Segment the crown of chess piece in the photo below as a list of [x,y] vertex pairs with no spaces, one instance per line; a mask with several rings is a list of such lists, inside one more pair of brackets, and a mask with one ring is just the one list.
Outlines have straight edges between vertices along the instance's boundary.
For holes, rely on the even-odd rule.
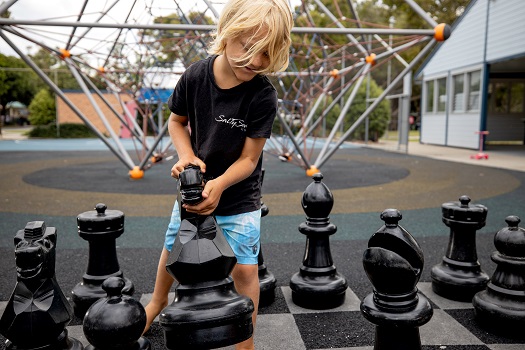
[[366,273],[373,286],[373,292],[367,295],[361,303],[361,312],[366,319],[376,325],[374,350],[420,350],[421,346],[419,327],[429,321],[434,313],[427,298],[419,292],[416,285],[421,275],[424,263],[423,253],[420,247],[411,234],[398,224],[402,217],[401,213],[395,209],[387,209],[381,213],[381,219],[386,223],[369,239],[368,246],[363,255],[363,265]]
[[498,265],[485,290],[476,293],[472,301],[477,319],[483,326],[495,329],[499,332],[510,333],[522,332],[525,325],[525,229],[519,226],[520,220],[519,216],[508,216],[505,220],[508,226],[497,232],[494,238],[494,243],[497,250],[491,254],[492,261]]
[[342,274],[338,273],[333,261],[330,249],[329,236],[337,232],[337,227],[328,220],[334,201],[333,196],[329,189],[322,181],[323,177],[321,173],[313,174],[313,182],[308,185],[303,195],[301,204],[306,215],[306,222],[299,224],[299,231],[306,236],[306,246],[302,265],[299,272],[292,275],[290,282],[292,293],[292,299],[295,304],[302,307],[312,309],[328,309],[337,307],[344,303],[346,290],[348,285],[346,279]]
[[[237,293],[230,274],[236,264],[237,260],[222,231],[213,216],[190,215],[181,207],[181,225],[167,262],[166,269],[179,283],[176,289],[176,296],[172,304],[163,309],[159,317],[159,322],[164,330],[165,346],[169,349],[208,349],[226,346],[238,343],[251,337],[253,333],[252,314],[254,310],[254,305],[251,299]],[[186,176],[179,176],[180,181],[184,183]],[[181,192],[179,203],[185,203]],[[199,193],[194,193],[191,198],[198,197]],[[181,183],[180,189],[187,184]]]
[[73,311],[68,301],[58,285],[55,275],[55,269],[57,230],[53,227],[47,227],[43,221],[33,221],[27,223],[24,229],[17,232],[14,238],[17,282],[0,321],[0,332],[7,340],[6,349],[67,349],[82,350],[83,346],[79,341],[68,336],[66,327],[70,321]]
[[93,211],[89,211],[82,213],[77,216],[78,235],[89,243],[89,252],[87,269],[81,280],[73,289],[71,293],[71,298],[75,315],[82,319],[89,307],[98,300],[105,297],[107,293],[102,289],[102,284],[108,277],[117,277],[124,278],[125,284],[122,290],[123,294],[132,295],[134,291],[133,283],[128,279],[124,277],[119,265],[116,249],[116,239],[124,233],[124,216],[123,212],[116,210],[107,210],[107,206],[102,203],[98,203]]
[[461,301],[471,301],[474,294],[484,289],[489,279],[488,275],[482,270],[477,258],[476,241],[476,231],[485,226],[487,214],[487,208],[479,204],[469,204],[471,200],[468,196],[464,195],[459,198],[459,202],[450,202],[442,204],[442,219],[446,226],[450,227],[450,233],[448,247],[442,262],[431,269],[432,288],[435,293],[449,299]]
[[[262,244],[261,244],[258,255],[258,273],[260,290],[260,294],[259,305],[264,306],[270,305],[275,299],[276,278],[273,273],[269,271],[265,263],[264,258],[262,251]],[[269,209],[266,204],[263,203],[261,198],[261,217],[265,217],[269,213]],[[261,188],[264,178],[265,170],[262,168],[261,179]]]
[[102,298],[95,302],[88,310],[85,315],[83,322],[83,331],[90,345],[86,347],[86,350],[113,350],[118,349],[149,350],[151,347],[149,340],[141,336],[146,323],[146,314],[143,306],[136,300],[129,296],[122,294],[122,290],[125,285],[125,281],[119,277],[111,277],[102,282],[102,288],[107,294],[107,298]]

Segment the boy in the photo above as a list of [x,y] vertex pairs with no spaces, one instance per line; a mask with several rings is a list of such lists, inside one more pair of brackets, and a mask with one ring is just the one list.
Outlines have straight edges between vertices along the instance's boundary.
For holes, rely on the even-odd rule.
[[[220,18],[210,52],[213,56],[191,65],[182,76],[168,103],[172,112],[169,122],[169,132],[179,157],[171,172],[172,177],[177,178],[187,165],[192,164],[200,167],[203,174],[208,180],[202,193],[204,201],[195,205],[183,204],[184,209],[190,213],[215,216],[237,258],[237,264],[231,274],[238,292],[251,298],[254,302],[253,325],[255,326],[259,296],[259,287],[257,257],[259,250],[260,226],[260,176],[262,164],[262,152],[266,139],[270,137],[272,124],[277,110],[277,93],[265,74],[285,70],[289,60],[290,32],[294,22],[287,0],[230,0],[225,6]],[[146,306],[147,322],[145,331],[149,328],[153,320],[167,305],[167,297],[174,279],[166,272],[166,262],[180,224],[180,214],[176,202],[166,234],[165,246],[160,257],[152,301]],[[254,349],[253,337],[236,345],[236,349]]]

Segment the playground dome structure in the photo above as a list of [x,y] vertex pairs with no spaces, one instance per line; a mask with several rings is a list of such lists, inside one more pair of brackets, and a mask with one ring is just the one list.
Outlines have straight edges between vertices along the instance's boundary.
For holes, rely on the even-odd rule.
[[[76,1],[52,0],[44,2],[48,10],[39,14],[45,18],[25,18],[16,11],[24,6],[24,0],[6,0],[0,6],[0,15],[9,12],[18,14],[12,18],[0,18],[0,37],[99,138],[127,169],[132,179],[140,179],[151,166],[177,156],[167,135],[167,99],[178,78],[191,63],[206,57],[211,35],[225,1],[201,0],[192,1],[174,0],[108,0],[104,2],[89,0]],[[279,94],[279,105],[274,132],[265,147],[265,152],[303,168],[309,177],[319,171],[356,129],[385,98],[399,98],[399,118],[408,118],[411,89],[411,72],[439,41],[446,40],[451,34],[450,26],[438,23],[413,0],[401,0],[428,24],[428,29],[411,29],[372,24],[359,19],[356,9],[357,0],[346,0],[350,13],[342,13],[335,0],[335,14],[326,6],[327,0],[291,0],[290,5],[297,23],[292,30],[293,39],[288,70],[269,75]],[[36,64],[31,56],[20,48],[34,45],[58,59],[69,70],[105,128],[101,130],[65,92]],[[352,106],[358,90],[370,73],[394,59],[402,66],[398,75],[392,76],[383,92],[367,102],[366,110],[350,125],[343,120]],[[135,144],[135,156],[124,147],[121,138],[108,121],[115,117]],[[329,134],[320,136],[319,130],[335,105],[340,105],[340,111]],[[315,7],[330,24],[319,26],[310,12]],[[414,47],[420,51],[409,63],[399,54]],[[399,129],[400,139],[408,139],[408,129]],[[402,92],[392,97],[393,90],[403,82]],[[334,36],[345,37],[344,43],[334,40]],[[127,105],[130,100],[135,102],[133,110]],[[115,98],[108,101],[108,93]]]

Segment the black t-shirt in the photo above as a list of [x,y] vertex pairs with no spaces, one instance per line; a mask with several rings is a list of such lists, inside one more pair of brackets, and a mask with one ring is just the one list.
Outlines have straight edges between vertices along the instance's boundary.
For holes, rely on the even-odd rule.
[[[213,73],[213,62],[217,56],[213,56],[193,64],[184,72],[168,102],[170,110],[175,114],[189,118],[190,135],[193,151],[206,165],[206,177],[217,177],[223,174],[240,156],[246,137],[255,138],[270,138],[272,125],[277,111],[277,92],[266,76],[257,76],[230,89],[222,89],[216,84]],[[224,191],[214,215],[233,215],[253,211],[260,208],[261,188],[260,177],[262,162],[262,156],[253,173],[247,178]]]

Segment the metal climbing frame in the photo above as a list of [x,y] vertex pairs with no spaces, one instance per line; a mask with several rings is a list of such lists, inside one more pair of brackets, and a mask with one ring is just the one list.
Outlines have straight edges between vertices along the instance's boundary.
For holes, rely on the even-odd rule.
[[[170,157],[171,141],[164,141],[168,124],[164,121],[166,98],[158,94],[161,88],[171,89],[175,86],[172,78],[196,60],[205,57],[210,35],[224,2],[207,0],[192,2],[160,0],[115,0],[100,10],[93,1],[84,0],[78,13],[71,15],[75,21],[53,19],[37,20],[0,18],[0,36],[54,92],[105,144],[128,169],[132,178],[141,178],[146,170],[158,161]],[[352,1],[347,0],[351,14],[332,13],[322,0],[304,1],[295,8],[295,16],[305,18],[308,26],[294,27],[292,31],[296,39],[291,46],[291,57],[288,70],[271,76],[280,88],[280,107],[277,116],[283,131],[280,135],[273,134],[264,150],[302,167],[311,175],[319,170],[370,114],[392,91],[403,80],[403,92],[398,96],[408,119],[407,106],[411,92],[410,75],[412,69],[438,41],[445,40],[451,32],[447,25],[437,23],[412,0],[403,0],[429,24],[430,29],[404,29],[363,26]],[[58,58],[70,71],[106,130],[106,135],[98,129],[77,105],[20,48],[22,42],[34,44]],[[397,59],[405,68],[393,79],[381,95],[376,97],[361,116],[350,126],[344,124],[345,115],[351,108],[359,88],[373,69],[392,58]],[[109,118],[117,118],[133,140],[138,161],[134,160],[109,122]],[[313,136],[329,112],[339,103],[341,110],[329,135],[318,140]],[[321,27],[316,25],[307,5],[315,5],[331,22],[331,26]],[[412,62],[405,62],[398,53],[422,43],[426,43]],[[9,0],[0,5],[0,15],[16,5],[17,0]],[[347,45],[334,45],[331,35],[345,35],[347,40]],[[95,97],[99,99],[111,111],[106,116]],[[313,160],[312,139],[320,146]],[[135,101],[135,114],[126,105],[129,100]],[[108,92],[118,101],[117,105],[107,99]],[[135,116],[141,116],[143,126],[139,125]],[[146,137],[148,128],[152,129],[153,136]],[[106,94],[96,86],[106,86]],[[59,32],[65,28],[69,29],[68,35]],[[50,44],[53,40],[58,43],[56,49]],[[390,39],[396,37],[394,45]]]

